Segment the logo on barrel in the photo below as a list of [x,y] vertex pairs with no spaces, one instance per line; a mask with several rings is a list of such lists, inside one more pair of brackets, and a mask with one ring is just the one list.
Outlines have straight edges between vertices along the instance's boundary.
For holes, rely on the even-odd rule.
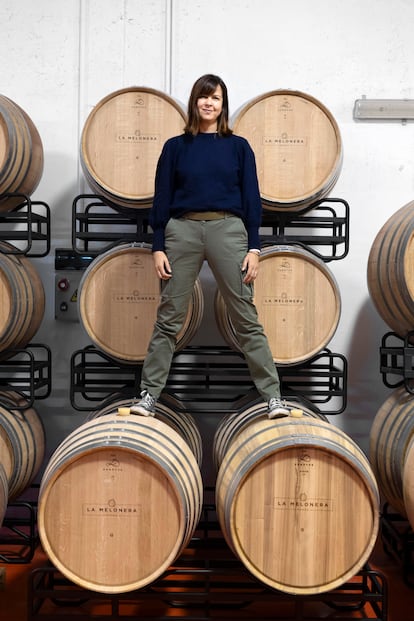
[[273,136],[263,136],[263,144],[266,146],[294,147],[301,147],[306,145],[306,138],[290,135],[286,132],[284,132],[279,135]]
[[82,515],[93,517],[102,516],[113,517],[111,516],[138,517],[141,513],[141,505],[129,504],[118,504],[115,499],[111,498],[105,503],[84,503],[82,509]]
[[262,296],[262,305],[278,305],[289,306],[301,306],[305,303],[303,297],[295,295],[292,295],[286,292],[281,292],[280,294],[269,296]]
[[314,511],[333,511],[333,503],[332,499],[312,498],[308,498],[304,492],[295,497],[275,497],[273,501],[273,508],[277,510]]
[[158,295],[150,294],[136,290],[131,290],[133,291],[122,293],[112,293],[112,301],[118,303],[153,303],[158,301],[159,297]]
[[160,140],[160,136],[156,134],[145,134],[138,130],[134,131],[136,132],[130,133],[119,133],[117,136],[117,142],[128,144],[139,144],[158,143]]

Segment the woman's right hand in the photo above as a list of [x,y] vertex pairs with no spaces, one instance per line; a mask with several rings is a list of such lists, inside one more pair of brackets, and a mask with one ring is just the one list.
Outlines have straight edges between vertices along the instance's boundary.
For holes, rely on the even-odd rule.
[[153,257],[154,263],[157,276],[163,280],[167,280],[172,277],[172,272],[171,267],[166,254],[164,251],[153,251]]

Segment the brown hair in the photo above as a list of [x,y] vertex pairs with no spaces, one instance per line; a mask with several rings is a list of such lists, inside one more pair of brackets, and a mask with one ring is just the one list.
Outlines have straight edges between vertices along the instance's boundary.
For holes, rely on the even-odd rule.
[[213,74],[205,74],[198,79],[194,84],[191,91],[188,103],[188,117],[184,132],[188,134],[196,135],[199,131],[200,119],[197,104],[198,99],[202,96],[211,94],[216,90],[217,86],[221,86],[223,97],[222,111],[217,120],[217,133],[222,136],[231,135],[232,131],[229,127],[228,123],[229,111],[227,87],[221,78]]

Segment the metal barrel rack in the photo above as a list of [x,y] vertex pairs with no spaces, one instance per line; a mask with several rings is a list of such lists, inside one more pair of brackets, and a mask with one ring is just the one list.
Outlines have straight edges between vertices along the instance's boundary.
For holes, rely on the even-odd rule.
[[[404,338],[390,331],[383,336],[380,349],[380,370],[384,385],[391,389],[395,389],[401,386],[414,397],[414,347],[413,343],[414,331],[408,333]],[[385,552],[396,560],[400,565],[404,582],[409,587],[414,588],[414,532],[408,520],[393,509],[389,503],[384,502],[380,523],[381,529],[381,540]]]
[[[24,255],[30,258],[38,258],[46,256],[50,251],[50,207],[43,201],[32,200],[29,196],[19,193],[0,194],[0,200],[13,197],[20,200],[19,204],[11,211],[0,213],[0,241],[15,242],[11,251],[5,246],[1,251]],[[51,393],[51,351],[47,345],[39,343],[29,343],[25,348],[6,350],[0,360],[0,390],[17,392],[23,396],[26,403],[24,407],[31,407],[36,399],[46,399]],[[3,522],[0,528],[0,560],[5,563],[19,564],[28,563],[32,560],[39,542],[37,532],[37,487],[34,483],[23,494],[21,498],[8,503]],[[13,409],[18,410],[20,406],[16,405]]]
[[387,585],[383,574],[366,566],[350,581],[341,586],[326,593],[296,596],[277,591],[261,583],[249,573],[233,555],[222,538],[215,516],[214,504],[205,504],[198,529],[189,545],[176,562],[157,580],[143,589],[123,594],[101,594],[78,587],[67,580],[50,564],[34,569],[31,574],[29,585],[29,620],[53,620],[66,621],[73,618],[73,608],[76,607],[76,616],[79,620],[94,619],[101,621],[109,618],[114,621],[141,619],[145,621],[166,621],[172,618],[185,621],[205,621],[213,619],[217,621],[234,618],[258,621],[283,620],[309,621],[327,617],[331,614],[337,619],[344,621],[355,619],[355,612],[362,621],[373,620],[386,621],[388,604]]

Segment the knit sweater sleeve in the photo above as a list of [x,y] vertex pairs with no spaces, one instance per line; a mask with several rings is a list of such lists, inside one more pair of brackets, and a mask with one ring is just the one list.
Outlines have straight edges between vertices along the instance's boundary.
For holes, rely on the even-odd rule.
[[149,223],[153,231],[153,240],[152,251],[164,250],[165,245],[164,241],[165,237],[164,231],[167,223],[170,217],[170,205],[172,201],[174,182],[174,164],[177,145],[176,140],[170,139],[165,142],[158,161],[155,176],[155,191],[153,204],[149,216]]
[[261,245],[259,232],[262,216],[262,208],[259,189],[255,156],[253,151],[247,140],[242,139],[241,143],[243,146],[241,154],[242,160],[241,189],[243,213],[243,218],[248,236],[248,247],[260,249]]

